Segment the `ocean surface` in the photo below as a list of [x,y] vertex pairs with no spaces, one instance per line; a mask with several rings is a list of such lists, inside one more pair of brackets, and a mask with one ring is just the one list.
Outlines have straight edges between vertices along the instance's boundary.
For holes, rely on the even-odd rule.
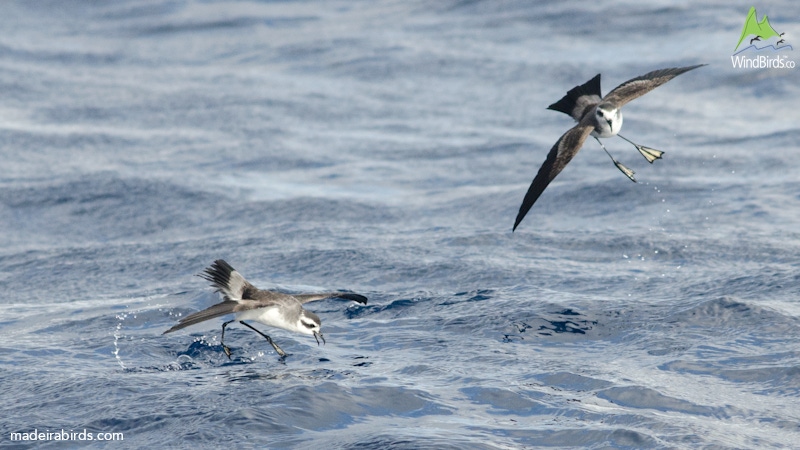
[[[0,447],[401,449],[634,448],[786,448],[800,443],[800,72],[800,68],[732,68],[731,57],[751,5],[740,1],[685,2],[373,1],[53,1],[0,2]],[[593,138],[547,189],[514,234],[510,231],[525,192],[552,145],[574,122],[545,107],[600,72],[604,92],[651,69],[708,63],[625,106],[624,137],[667,153],[650,166],[629,143],[614,137],[603,142],[614,156],[636,171],[637,184],[620,174]],[[370,297],[367,306],[332,299],[305,305],[321,317],[328,344],[318,346],[312,337],[260,326],[290,355],[282,361],[262,337],[234,323],[225,336],[234,358],[228,361],[220,344],[221,318],[163,335],[178,319],[220,301],[199,273],[217,259],[225,259],[256,286],[290,292],[353,291]],[[786,0],[754,5],[797,49],[765,55],[800,61],[800,3]],[[120,433],[124,441],[18,441],[13,433]]]

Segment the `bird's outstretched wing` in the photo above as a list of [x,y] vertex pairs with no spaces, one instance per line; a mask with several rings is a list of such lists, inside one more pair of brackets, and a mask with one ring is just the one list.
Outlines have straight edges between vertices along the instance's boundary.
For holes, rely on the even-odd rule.
[[627,81],[618,86],[603,97],[603,102],[609,102],[620,108],[627,103],[666,83],[677,76],[707,64],[700,64],[698,65],[676,68],[659,69]]
[[236,307],[240,307],[240,303],[232,300],[226,300],[203,310],[185,317],[179,320],[179,323],[164,332],[164,334],[179,330],[192,325],[214,318],[233,313],[237,311]]
[[225,315],[269,306],[283,302],[297,300],[300,304],[327,298],[339,298],[356,301],[363,304],[367,304],[367,298],[359,294],[339,292],[293,295],[259,289],[251,284],[225,261],[220,259],[216,261],[199,276],[210,282],[224,297],[223,301],[208,308],[180,319],[179,323],[164,332],[166,334],[211,319]]
[[530,209],[551,181],[556,177],[578,152],[583,144],[594,128],[586,123],[580,123],[561,136],[549,152],[545,161],[540,168],[528,190],[521,205],[512,230],[515,230]]
[[248,297],[248,294],[259,290],[251,284],[237,271],[224,260],[218,259],[212,265],[204,270],[204,272],[198,275],[202,278],[212,283],[212,286],[222,293],[226,300],[238,301]]
[[367,304],[368,298],[359,294],[340,292],[328,292],[330,293],[306,294],[293,294],[292,296],[296,298],[301,304],[331,298],[336,298],[355,301],[362,304]]
[[238,300],[232,300],[226,297],[223,302],[214,305],[206,309],[190,315],[179,320],[180,322],[162,334],[166,334],[204,321],[229,314],[237,313],[254,309],[268,307],[272,305],[280,304],[281,297],[283,297],[291,299],[291,295],[272,291],[260,290],[255,288],[255,294],[251,297]]
[[275,303],[277,297],[285,294],[259,290],[251,284],[239,273],[225,261],[220,259],[216,261],[202,273],[197,275],[210,282],[224,297],[222,302],[180,319],[178,323],[163,333],[166,334],[211,319],[225,315],[262,307]]

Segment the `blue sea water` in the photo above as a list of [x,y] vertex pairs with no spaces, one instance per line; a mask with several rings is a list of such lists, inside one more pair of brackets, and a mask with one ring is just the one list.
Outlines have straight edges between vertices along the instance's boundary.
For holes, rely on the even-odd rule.
[[[800,443],[800,112],[800,69],[735,69],[729,61],[751,3],[602,2],[450,1],[132,1],[14,1],[0,4],[0,416],[0,446],[232,448],[784,448]],[[619,173],[592,139],[546,191],[514,234],[511,227],[525,191],[553,143],[573,121],[545,107],[600,72],[604,91],[652,69],[707,63],[625,106],[624,136],[667,153],[652,166],[621,138],[604,141],[611,152],[638,173],[636,185]],[[306,305],[321,316],[328,344],[318,347],[312,338],[272,329],[269,334],[291,355],[282,361],[259,335],[234,323],[225,337],[235,356],[229,362],[219,342],[221,318],[162,336],[178,319],[220,300],[196,274],[221,257],[257,286],[293,292],[345,289],[369,296],[368,306],[333,300]],[[124,434],[123,442],[19,442],[11,434],[60,430]],[[794,45],[800,3],[785,1],[755,6]]]

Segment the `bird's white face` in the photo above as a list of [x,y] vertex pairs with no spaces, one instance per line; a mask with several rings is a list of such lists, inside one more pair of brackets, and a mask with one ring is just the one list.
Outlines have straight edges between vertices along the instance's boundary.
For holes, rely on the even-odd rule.
[[609,104],[602,104],[602,103],[596,107],[595,114],[597,125],[593,134],[599,137],[607,138],[617,134],[621,128],[623,121],[621,111]]
[[321,321],[317,315],[308,311],[303,311],[298,320],[297,328],[299,332],[304,334],[313,335],[317,341],[318,345],[320,338],[325,344],[325,340],[321,331]]

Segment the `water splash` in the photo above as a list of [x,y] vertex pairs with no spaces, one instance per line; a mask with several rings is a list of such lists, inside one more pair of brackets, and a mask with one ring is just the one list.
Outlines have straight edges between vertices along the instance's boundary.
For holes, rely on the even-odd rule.
[[120,352],[119,341],[122,336],[121,330],[123,323],[127,316],[127,313],[121,313],[116,315],[116,317],[119,321],[116,326],[113,334],[114,338],[114,349],[113,353],[117,362],[124,371],[127,368],[123,362],[119,352]]

